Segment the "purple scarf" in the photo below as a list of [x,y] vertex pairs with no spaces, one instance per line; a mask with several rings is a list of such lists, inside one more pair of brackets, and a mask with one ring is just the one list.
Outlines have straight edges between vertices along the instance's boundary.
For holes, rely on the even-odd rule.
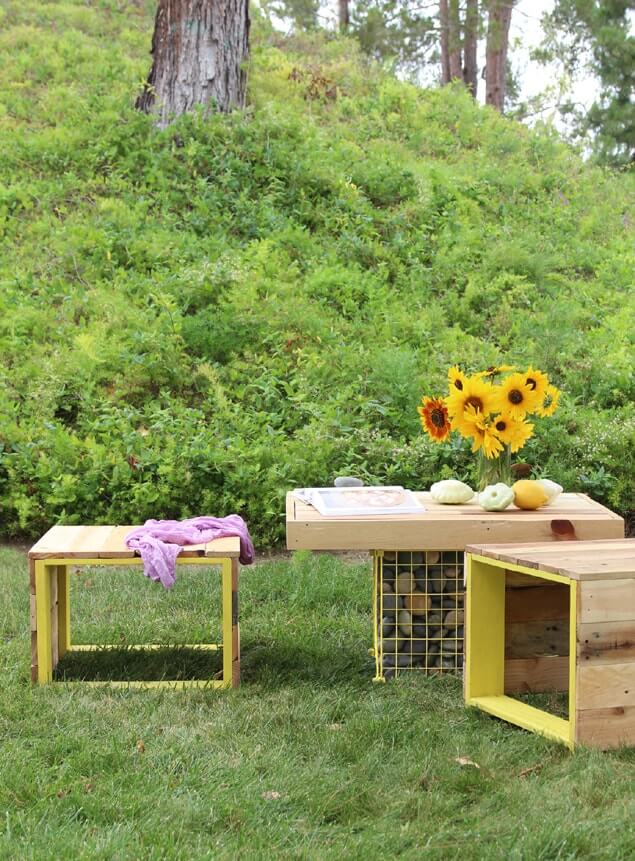
[[138,551],[143,560],[144,575],[155,581],[160,581],[167,590],[173,587],[176,577],[176,560],[184,545],[203,544],[218,538],[236,536],[240,538],[240,563],[249,566],[254,560],[254,547],[245,522],[239,515],[230,515],[223,518],[203,516],[181,521],[148,519],[144,525],[136,528],[126,536],[125,543],[128,548]]

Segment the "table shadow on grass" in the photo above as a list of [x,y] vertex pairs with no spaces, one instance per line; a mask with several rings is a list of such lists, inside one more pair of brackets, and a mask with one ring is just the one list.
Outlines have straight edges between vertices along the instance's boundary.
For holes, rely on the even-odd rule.
[[91,651],[68,652],[59,662],[54,675],[55,681],[160,681],[213,680],[222,674],[222,651],[203,651],[176,645],[167,645],[159,649],[146,650],[129,648],[125,646]]

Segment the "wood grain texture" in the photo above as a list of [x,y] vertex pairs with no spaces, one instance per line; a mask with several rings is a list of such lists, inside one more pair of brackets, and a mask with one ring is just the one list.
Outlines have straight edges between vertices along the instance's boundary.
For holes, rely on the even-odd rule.
[[567,691],[569,686],[569,658],[557,656],[543,656],[539,657],[517,659],[513,658],[505,660],[505,693],[534,693],[548,691]]
[[[510,547],[501,544],[485,546],[467,546],[466,551],[502,562],[521,566],[527,569],[557,574],[580,581],[617,580],[635,576],[635,539],[615,538],[601,540],[582,540],[574,542],[555,542],[549,545],[535,543]],[[606,521],[610,529],[614,528],[615,521]]]
[[576,695],[577,709],[592,709],[635,706],[635,662],[626,662],[603,665],[593,665],[583,664],[578,666]]
[[506,595],[505,614],[506,624],[516,622],[527,622],[545,620],[564,620],[569,618],[569,609],[570,593],[568,585],[547,583],[534,578],[534,588],[506,589]]
[[580,589],[578,613],[578,620],[579,624],[588,623],[613,622],[627,621],[635,619],[635,578],[587,582],[580,584]]
[[523,511],[513,508],[500,512],[486,512],[475,502],[459,505],[442,505],[434,502],[428,493],[417,492],[416,496],[427,509],[419,514],[369,515],[353,517],[325,517],[289,492],[286,502],[287,548],[293,549],[336,550],[428,550],[432,549],[463,550],[468,545],[489,543],[506,544],[554,542],[554,546],[571,546],[574,542],[559,541],[552,528],[553,519],[570,519],[578,539],[624,538],[624,526],[622,518],[582,494],[562,494],[553,505],[536,511]]
[[583,744],[603,749],[615,748],[624,745],[635,746],[635,707],[616,706],[611,708],[586,709],[578,710],[576,714],[576,743]]
[[505,653],[507,658],[522,658],[549,655],[567,656],[569,652],[569,627],[568,620],[563,618],[538,621],[529,621],[510,623],[506,623],[505,630]]
[[631,661],[635,662],[635,619],[620,622],[580,623],[577,627],[577,651],[578,661],[583,664],[600,664],[621,663]]
[[[55,525],[29,550],[29,559],[52,559],[56,558],[73,559],[107,558],[114,559],[134,558],[137,554],[125,546],[125,538],[136,526],[71,526]],[[240,542],[238,537],[227,537],[217,539],[206,544],[186,545],[179,556],[180,560],[193,557],[224,558],[238,557],[240,552]]]

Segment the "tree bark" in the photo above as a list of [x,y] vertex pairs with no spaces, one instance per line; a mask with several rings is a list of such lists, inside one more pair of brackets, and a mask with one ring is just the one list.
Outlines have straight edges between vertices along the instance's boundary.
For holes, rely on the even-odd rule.
[[461,28],[459,4],[459,0],[449,0],[448,40],[449,54],[450,80],[463,79],[461,48]]
[[479,23],[479,17],[478,0],[467,0],[465,16],[464,37],[463,48],[464,56],[463,79],[472,96],[476,97],[478,81],[477,48]]
[[449,19],[448,0],[440,0],[439,6],[441,53],[441,76],[443,85],[447,84],[451,81],[449,51]]
[[489,0],[489,12],[486,48],[486,103],[495,107],[499,112],[503,113],[505,97],[509,31],[512,12],[513,0]]
[[146,84],[136,103],[137,108],[147,113],[157,113],[157,125],[164,128],[176,117],[201,104],[225,112],[245,104],[246,74],[243,66],[248,54],[249,18],[247,0],[159,0],[151,49],[153,64]]
[[343,33],[347,32],[350,24],[349,0],[338,0],[338,10],[339,30]]

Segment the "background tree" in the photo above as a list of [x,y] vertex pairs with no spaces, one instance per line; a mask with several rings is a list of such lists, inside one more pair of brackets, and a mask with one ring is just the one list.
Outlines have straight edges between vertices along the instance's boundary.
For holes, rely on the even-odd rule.
[[494,107],[502,113],[505,103],[507,72],[507,59],[511,19],[514,0],[488,0],[488,19],[486,49],[486,67],[485,71],[486,89],[486,103]]
[[557,0],[553,11],[543,19],[545,42],[537,57],[545,61],[559,60],[567,76],[574,78],[582,70],[594,74],[600,85],[599,97],[588,109],[583,110],[569,100],[560,105],[561,112],[573,119],[574,133],[580,137],[593,136],[593,148],[601,161],[618,165],[635,161],[635,104],[632,97],[635,87],[635,43],[629,21],[629,12],[635,11],[635,3],[621,0]]
[[153,62],[147,82],[136,104],[140,110],[157,114],[159,127],[164,127],[175,117],[188,111],[197,105],[214,106],[222,112],[243,106],[245,101],[246,79],[244,64],[248,54],[249,17],[247,0],[159,0],[156,16],[151,50]]
[[444,85],[455,79],[463,80],[472,94],[476,97],[478,81],[477,51],[480,20],[479,13],[478,0],[467,0],[462,10],[458,0],[440,0],[439,7],[440,46],[441,50],[441,80]]

